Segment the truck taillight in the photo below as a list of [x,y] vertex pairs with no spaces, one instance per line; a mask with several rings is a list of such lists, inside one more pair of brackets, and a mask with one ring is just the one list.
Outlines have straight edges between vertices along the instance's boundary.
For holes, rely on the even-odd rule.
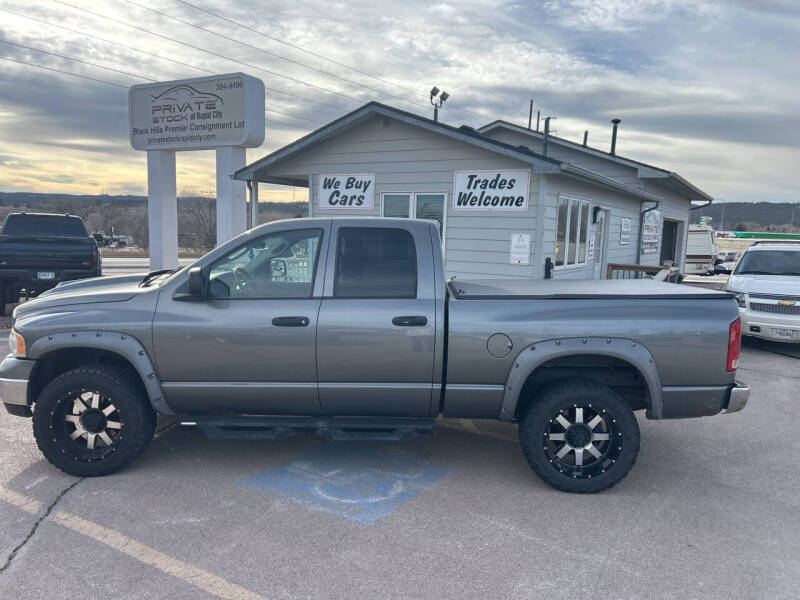
[[733,372],[737,370],[740,356],[741,346],[741,320],[739,317],[729,325],[729,333],[728,348],[726,370],[729,372]]
[[91,267],[97,267],[99,262],[99,251],[98,247],[96,243],[91,244]]

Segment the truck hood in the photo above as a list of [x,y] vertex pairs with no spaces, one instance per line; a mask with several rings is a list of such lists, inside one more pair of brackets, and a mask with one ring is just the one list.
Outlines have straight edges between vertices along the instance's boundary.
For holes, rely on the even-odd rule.
[[15,310],[15,318],[31,312],[54,307],[80,304],[104,302],[119,302],[131,299],[143,290],[138,286],[147,273],[100,277],[67,282],[61,284],[41,294],[36,298],[30,301],[19,305]]
[[743,275],[732,275],[727,284],[727,289],[730,291],[752,293],[758,293],[782,295],[800,296],[800,276],[783,276],[751,274]]

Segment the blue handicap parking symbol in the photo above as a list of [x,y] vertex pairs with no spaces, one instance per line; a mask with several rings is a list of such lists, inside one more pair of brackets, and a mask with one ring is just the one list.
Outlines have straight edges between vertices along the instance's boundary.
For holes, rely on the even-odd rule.
[[404,454],[390,454],[367,447],[342,444],[327,444],[284,465],[275,467],[242,481],[241,486],[278,494],[302,506],[366,524],[372,524],[385,517],[446,475],[449,469],[422,461]]

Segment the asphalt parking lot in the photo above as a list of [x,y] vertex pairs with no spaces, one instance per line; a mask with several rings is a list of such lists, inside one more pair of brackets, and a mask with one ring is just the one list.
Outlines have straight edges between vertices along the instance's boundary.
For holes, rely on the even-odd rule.
[[119,474],[97,479],[77,479],[55,470],[38,453],[28,420],[0,414],[0,598],[414,598],[797,598],[800,584],[800,431],[797,427],[800,374],[798,359],[749,343],[743,350],[739,377],[754,386],[749,405],[741,413],[684,421],[650,422],[641,417],[642,443],[640,458],[628,478],[608,492],[590,497],[552,491],[528,469],[510,427],[469,421],[448,421],[432,436],[404,442],[376,444],[334,444],[308,436],[276,441],[207,441],[198,433],[167,426],[139,460]]

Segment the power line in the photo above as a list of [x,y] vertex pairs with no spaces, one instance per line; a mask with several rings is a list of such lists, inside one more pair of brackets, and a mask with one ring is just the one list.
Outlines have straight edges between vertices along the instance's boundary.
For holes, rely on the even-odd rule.
[[[192,8],[233,24],[271,40],[299,51],[339,66],[353,71],[370,78],[383,83],[414,94],[418,94],[419,92],[405,87],[352,66],[337,61],[272,35],[268,34],[227,17],[191,3],[186,0],[174,0]],[[131,0],[125,0],[130,3],[137,4]]]
[[277,77],[283,78],[308,87],[314,88],[329,94],[336,95],[361,103],[364,103],[362,99],[340,92],[335,91],[298,79],[282,74],[236,59],[231,58],[213,51],[178,40],[123,21],[82,7],[71,4],[62,0],[51,0],[54,2],[92,15],[154,36],[169,41],[246,66],[250,68],[256,69]]
[[[415,95],[427,98],[426,93],[414,90],[388,80],[306,49],[302,47],[244,24],[220,14],[198,6],[186,0],[174,0],[202,12],[240,27],[263,37],[352,71]],[[366,86],[331,73],[250,45],[217,33],[181,19],[142,5],[132,0],[125,0],[126,2],[188,25],[246,46],[304,67],[344,81],[391,97],[416,107],[417,104],[400,96],[386,92],[370,86]],[[453,109],[475,115],[483,119],[483,115],[465,108],[456,107]]]
[[[65,30],[70,32],[134,51],[160,59],[165,60],[210,74],[217,74],[216,72],[205,68],[175,60],[162,55],[145,51],[140,49],[74,29],[31,16],[0,8],[0,12],[5,12],[15,16],[24,18],[49,26]],[[305,97],[270,86],[269,92],[287,96],[339,110],[350,110],[345,107],[340,106]]]
[[73,76],[75,77],[126,89],[130,87],[125,85],[102,80],[86,76],[63,70],[32,63],[8,57],[0,57],[0,59],[9,61],[46,70]]
[[58,24],[53,23],[34,17],[15,12],[4,8],[0,8],[0,12],[3,12],[34,21],[49,26],[67,31],[106,43],[118,46],[160,59],[165,60],[187,67],[199,70],[211,74],[215,73],[213,71],[182,62],[162,55],[145,51],[138,48],[90,34],[84,31],[77,30]]
[[[258,47],[229,36],[214,31],[180,18],[146,6],[132,0],[123,0],[127,3],[160,16],[180,23],[244,47],[288,62],[321,74],[327,77],[331,77],[357,87],[368,89],[379,94],[383,94],[409,104],[416,105],[402,97],[352,80],[323,69],[318,68],[267,50]],[[228,21],[246,29],[273,39],[272,37],[262,33],[217,14],[185,2],[183,3],[216,17]],[[327,58],[336,65],[342,64]],[[320,56],[313,53],[310,53],[315,56]],[[184,0],[176,0],[182,2]]]
[[[0,60],[4,60],[57,73],[71,76],[128,90],[129,86],[92,77],[52,67],[42,65],[9,57],[0,56]],[[269,108],[264,112],[271,112],[296,119],[301,119],[319,123],[321,122],[285,113]],[[297,126],[280,120],[272,119],[273,121],[297,128]]]
[[154,80],[140,75],[101,65],[80,59],[71,57],[57,53],[13,42],[4,39],[0,39],[0,43],[6,44],[34,51],[83,64],[129,76],[150,81],[156,81]]

